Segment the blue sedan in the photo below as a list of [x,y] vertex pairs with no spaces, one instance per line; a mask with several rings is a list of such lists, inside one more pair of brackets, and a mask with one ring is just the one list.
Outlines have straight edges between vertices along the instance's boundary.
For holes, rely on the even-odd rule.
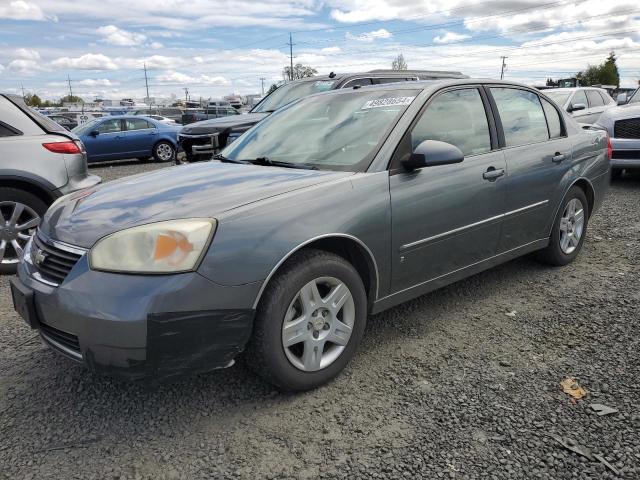
[[73,132],[80,137],[86,148],[88,162],[94,162],[132,158],[146,159],[153,156],[156,161],[163,162],[174,161],[177,147],[177,136],[182,126],[175,126],[164,124],[146,116],[132,116],[111,116],[96,119],[76,127]]

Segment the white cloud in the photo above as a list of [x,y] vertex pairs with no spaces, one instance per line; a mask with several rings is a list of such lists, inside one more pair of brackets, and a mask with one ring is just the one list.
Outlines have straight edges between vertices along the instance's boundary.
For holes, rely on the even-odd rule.
[[36,61],[40,59],[40,55],[38,51],[31,49],[21,48],[17,48],[13,54],[13,57],[17,59],[30,60]]
[[7,69],[15,73],[23,75],[31,75],[44,69],[43,68],[40,62],[35,60],[23,59],[14,59],[7,65]]
[[149,46],[153,49],[159,49],[163,48],[163,44],[159,42],[152,42]]
[[470,38],[470,35],[464,34],[460,34],[453,32],[445,32],[443,35],[439,35],[433,38],[433,42],[437,44],[444,44],[453,43]]
[[120,29],[114,25],[108,25],[97,28],[97,33],[103,36],[103,42],[118,46],[140,46],[146,39],[145,35]]
[[77,82],[76,81],[77,85],[85,86],[90,87],[101,86],[108,87],[112,86],[117,85],[117,82],[113,82],[108,79],[84,79]]
[[329,47],[323,48],[321,49],[321,53],[326,54],[334,54],[339,53],[343,50],[339,47],[333,46],[335,47]]
[[216,86],[223,86],[231,84],[225,77],[219,76],[211,76],[204,74],[193,76],[174,71],[169,71],[161,74],[156,77],[156,81],[163,83],[192,84],[196,84]]
[[6,0],[2,0],[3,5],[0,5],[0,18],[15,20],[22,20],[43,21],[47,19],[46,16],[39,6],[33,3],[22,0],[15,0],[7,3]]
[[383,28],[377,30],[369,32],[356,35],[347,32],[345,36],[348,40],[352,40],[364,42],[372,42],[377,39],[387,39],[393,37],[392,33],[385,29]]
[[114,70],[118,69],[118,66],[112,59],[105,55],[101,54],[93,54],[89,53],[78,57],[61,57],[52,61],[51,66],[55,68],[64,69],[91,70]]

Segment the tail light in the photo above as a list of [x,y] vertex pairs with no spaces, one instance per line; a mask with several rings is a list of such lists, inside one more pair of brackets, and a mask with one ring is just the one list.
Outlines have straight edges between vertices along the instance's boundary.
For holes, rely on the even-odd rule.
[[63,142],[58,142],[42,143],[43,147],[50,151],[54,153],[63,154],[78,154],[82,153],[81,148],[73,141],[65,141]]
[[607,149],[608,159],[611,160],[613,156],[613,148],[611,138],[607,133]]

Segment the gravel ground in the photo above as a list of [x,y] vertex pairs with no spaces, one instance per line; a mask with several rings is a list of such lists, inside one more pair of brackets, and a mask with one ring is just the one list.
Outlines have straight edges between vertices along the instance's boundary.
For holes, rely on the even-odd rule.
[[[285,395],[273,390],[240,365],[153,389],[94,376],[46,349],[12,311],[7,278],[0,279],[0,478],[169,478],[529,478],[640,478],[640,357],[640,271],[640,175],[615,182],[602,209],[593,217],[582,253],[574,264],[560,269],[546,267],[524,257],[370,318],[363,344],[344,374],[327,386],[305,394]],[[600,454],[619,472],[618,476],[602,464],[563,449],[549,434],[568,437]],[[91,168],[106,180],[162,166],[126,162],[115,166]],[[587,398],[575,402],[559,388],[560,380],[571,375],[589,392]],[[601,417],[590,411],[589,403],[600,403],[619,409],[617,414]]]

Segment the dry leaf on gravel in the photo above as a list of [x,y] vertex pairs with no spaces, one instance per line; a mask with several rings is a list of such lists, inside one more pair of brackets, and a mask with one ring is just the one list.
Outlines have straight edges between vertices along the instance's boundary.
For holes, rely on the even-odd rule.
[[560,382],[560,384],[564,392],[568,394],[572,397],[576,399],[582,399],[587,395],[587,391],[579,385],[576,379],[572,377],[568,377]]

